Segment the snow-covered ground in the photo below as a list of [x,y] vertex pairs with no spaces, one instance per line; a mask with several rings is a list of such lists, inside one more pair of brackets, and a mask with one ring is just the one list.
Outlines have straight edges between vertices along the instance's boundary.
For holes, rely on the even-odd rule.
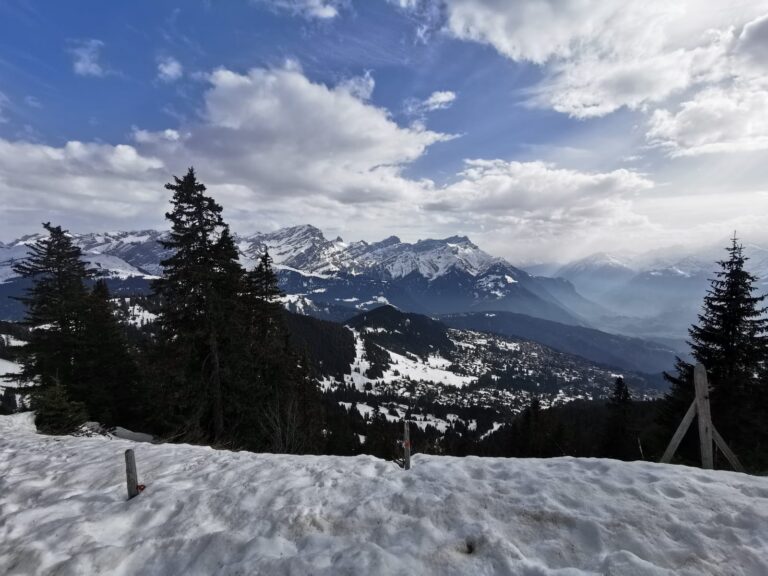
[[[524,460],[415,456],[411,472],[372,457],[302,457],[229,452],[185,445],[154,445],[107,438],[48,437],[35,434],[29,413],[0,418],[0,573],[7,575],[251,575],[489,575],[493,574],[578,576],[589,575],[768,575],[768,479],[731,473],[705,471],[683,467],[589,459]],[[148,487],[134,500],[126,501],[123,450],[134,448],[141,482]]]

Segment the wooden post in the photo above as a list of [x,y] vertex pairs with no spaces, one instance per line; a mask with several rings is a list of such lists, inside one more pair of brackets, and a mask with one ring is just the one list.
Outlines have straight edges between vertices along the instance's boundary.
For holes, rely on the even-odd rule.
[[709,399],[709,389],[706,371],[702,364],[697,363],[694,368],[694,383],[696,395],[696,408],[699,432],[702,463],[702,468],[707,469],[713,469],[713,443],[712,424]]
[[139,491],[138,486],[138,479],[134,453],[133,449],[127,449],[125,452],[126,472],[128,497],[129,500],[138,495]]
[[707,469],[713,469],[713,440],[723,453],[733,468],[739,472],[744,472],[744,468],[736,456],[727,445],[712,423],[709,399],[709,388],[706,371],[703,365],[699,363],[694,368],[695,399],[689,408],[669,444],[660,461],[662,463],[669,463],[688,429],[694,417],[697,416],[699,431],[702,468]]
[[717,430],[713,426],[713,437],[715,442],[731,465],[735,471],[744,473],[745,471],[742,465],[736,456],[727,445],[722,437]]
[[696,402],[694,401],[690,406],[683,419],[678,427],[660,461],[662,463],[669,463],[688,429],[696,413]]
[[404,438],[403,442],[404,456],[403,466],[406,471],[410,469],[411,446],[410,442],[409,421],[406,419],[404,422]]

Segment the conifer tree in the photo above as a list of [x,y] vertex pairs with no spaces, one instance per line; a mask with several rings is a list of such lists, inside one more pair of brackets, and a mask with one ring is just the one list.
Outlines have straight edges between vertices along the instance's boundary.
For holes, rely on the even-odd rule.
[[165,273],[153,286],[161,302],[158,344],[165,354],[172,354],[174,362],[164,368],[171,372],[164,375],[170,383],[165,390],[165,401],[168,406],[166,425],[181,430],[181,434],[188,439],[220,443],[234,440],[225,429],[225,397],[233,384],[235,359],[242,348],[242,335],[238,333],[240,308],[238,299],[243,283],[243,271],[238,261],[238,253],[222,215],[222,208],[206,192],[205,186],[197,181],[194,171],[191,167],[183,179],[174,177],[174,183],[165,186],[173,192],[171,211],[166,214],[171,223],[170,237],[162,242],[163,247],[172,251],[172,255],[161,263]]
[[26,307],[26,314],[23,324],[31,329],[29,341],[22,351],[20,359],[22,370],[16,379],[21,382],[32,382],[45,387],[59,382],[67,392],[74,381],[77,370],[78,351],[88,293],[84,283],[90,275],[81,259],[81,252],[66,231],[49,223],[43,223],[47,234],[30,246],[28,257],[12,266],[15,273],[32,283],[24,297],[19,298]]
[[279,287],[278,280],[273,268],[273,260],[266,249],[264,254],[261,256],[257,265],[248,275],[253,295],[266,305],[270,306],[273,311],[279,309],[278,299],[284,294]]
[[[742,246],[734,234],[731,245],[727,248],[728,258],[718,262],[719,268],[704,299],[703,309],[698,318],[698,324],[692,326],[689,331],[692,354],[696,361],[702,363],[707,370],[711,390],[710,399],[713,423],[724,438],[744,456],[753,452],[756,436],[765,433],[750,425],[757,406],[765,404],[766,398],[757,376],[766,358],[768,321],[765,316],[766,309],[762,304],[766,296],[757,294],[756,277],[745,269],[746,257]],[[678,359],[675,375],[664,374],[672,385],[661,420],[667,434],[671,435],[694,397],[691,364]]]
[[616,379],[613,392],[608,402],[608,414],[604,431],[603,444],[603,456],[623,460],[629,460],[636,455],[633,446],[630,420],[631,416],[632,402],[629,390],[623,378],[619,375]]
[[323,449],[321,430],[323,418],[320,395],[315,382],[310,373],[308,359],[299,355],[292,346],[284,320],[285,313],[279,301],[282,295],[269,253],[265,251],[256,267],[247,274],[245,296],[248,305],[250,322],[249,338],[252,363],[250,397],[257,407],[262,437],[259,441],[263,449],[276,452],[314,453]]
[[83,332],[87,297],[85,282],[90,275],[81,259],[81,252],[66,231],[59,226],[43,223],[47,234],[31,245],[28,257],[13,265],[14,272],[32,283],[26,294],[20,299],[26,306],[24,325],[30,328],[29,341],[18,353],[22,369],[19,374],[5,377],[21,383],[31,383],[32,408],[36,411],[36,424],[43,432],[64,433],[71,431],[87,419],[83,405],[72,401],[72,394],[82,367],[81,341]]

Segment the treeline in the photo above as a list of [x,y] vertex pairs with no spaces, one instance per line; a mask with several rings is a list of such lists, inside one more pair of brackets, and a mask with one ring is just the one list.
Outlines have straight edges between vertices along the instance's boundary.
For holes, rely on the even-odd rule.
[[577,401],[543,410],[535,398],[529,406],[507,424],[478,443],[471,453],[487,456],[520,457],[535,457],[542,458],[563,456],[612,458],[622,460],[656,460],[664,448],[664,430],[656,423],[663,401],[640,401],[632,399],[626,384],[622,378],[617,378],[614,391],[607,402]]

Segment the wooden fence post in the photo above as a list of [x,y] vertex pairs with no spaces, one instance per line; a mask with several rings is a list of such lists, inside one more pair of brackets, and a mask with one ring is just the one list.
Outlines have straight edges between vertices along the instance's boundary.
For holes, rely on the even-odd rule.
[[712,424],[709,397],[709,389],[706,370],[702,364],[697,363],[694,368],[694,381],[696,401],[696,407],[699,432],[700,445],[702,464],[702,468],[707,469],[713,469],[713,445]]
[[404,422],[404,438],[403,442],[404,454],[404,469],[409,471],[411,464],[410,462],[411,452],[410,434],[409,427],[409,421],[406,419]]
[[697,417],[698,422],[702,468],[707,469],[713,469],[713,440],[726,457],[733,468],[739,472],[744,472],[744,468],[734,453],[729,448],[712,423],[709,399],[709,388],[706,370],[702,364],[698,363],[694,368],[694,376],[695,398],[682,420],[671,440],[660,461],[662,463],[669,463],[692,422],[694,417]]
[[134,453],[133,449],[127,449],[125,452],[126,472],[128,497],[129,500],[138,495],[139,491],[138,486],[138,479]]

